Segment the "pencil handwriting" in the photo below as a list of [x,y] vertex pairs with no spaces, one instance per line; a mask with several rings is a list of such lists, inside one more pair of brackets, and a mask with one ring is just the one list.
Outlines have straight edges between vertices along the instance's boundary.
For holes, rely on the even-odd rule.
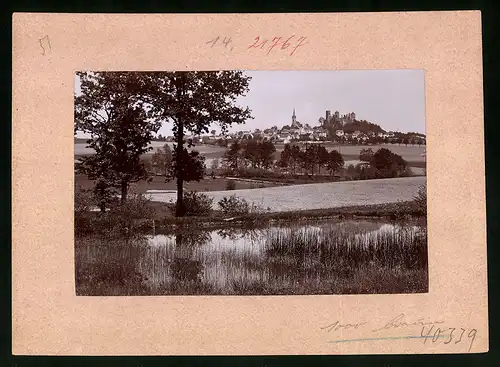
[[48,36],[49,35],[44,36],[44,37],[39,39],[39,43],[41,48],[42,48],[42,55],[43,55],[47,54],[45,53],[51,50],[50,40]]
[[415,320],[411,320],[407,321],[405,314],[402,313],[397,316],[386,323],[381,327],[372,330],[373,332],[390,329],[407,327],[412,326],[420,326],[437,324],[444,323],[444,321],[429,321],[425,322],[423,318],[419,318]]

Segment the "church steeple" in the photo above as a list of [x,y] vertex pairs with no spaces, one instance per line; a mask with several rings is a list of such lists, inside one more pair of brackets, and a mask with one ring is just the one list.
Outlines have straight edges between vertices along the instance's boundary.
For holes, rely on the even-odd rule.
[[296,122],[295,107],[293,110],[292,121],[292,123],[295,123]]

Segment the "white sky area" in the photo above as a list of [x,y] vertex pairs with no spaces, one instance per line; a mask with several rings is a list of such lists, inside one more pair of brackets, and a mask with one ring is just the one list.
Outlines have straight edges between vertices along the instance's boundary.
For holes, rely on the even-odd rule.
[[[425,133],[425,109],[424,76],[423,70],[352,70],[348,71],[245,71],[245,74],[251,77],[250,90],[246,95],[238,98],[237,105],[248,106],[252,112],[253,120],[248,120],[244,125],[233,125],[230,131],[264,129],[275,125],[279,127],[290,124],[294,107],[299,122],[317,126],[319,117],[325,117],[325,110],[331,110],[332,115],[337,110],[342,114],[356,112],[356,120],[366,120],[379,125],[386,131],[414,132]],[[158,133],[165,136],[172,135],[170,123],[165,123]],[[75,77],[75,93],[80,93],[79,77]],[[220,131],[215,124],[211,128]]]

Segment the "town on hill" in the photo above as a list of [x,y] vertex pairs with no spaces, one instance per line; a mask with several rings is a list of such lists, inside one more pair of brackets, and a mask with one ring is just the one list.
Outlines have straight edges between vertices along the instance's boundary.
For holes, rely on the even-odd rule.
[[[213,129],[210,134],[195,136],[186,136],[186,139],[191,139],[194,143],[213,144],[227,146],[232,142],[240,139],[247,140],[270,141],[274,143],[281,143],[286,144],[296,142],[332,142],[342,144],[396,144],[426,145],[426,134],[411,132],[405,132],[386,131],[380,126],[365,120],[357,120],[354,112],[341,115],[338,110],[332,114],[330,110],[326,110],[325,117],[320,117],[314,126],[298,121],[294,108],[292,115],[290,125],[285,125],[281,127],[273,126],[262,130],[257,128],[253,130],[242,130],[231,133],[217,134]],[[174,136],[164,136],[160,134],[154,140],[159,141],[174,141]]]

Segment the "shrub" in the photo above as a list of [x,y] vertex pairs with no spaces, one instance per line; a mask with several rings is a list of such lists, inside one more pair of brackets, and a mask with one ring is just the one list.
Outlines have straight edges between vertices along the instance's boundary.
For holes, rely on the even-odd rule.
[[261,168],[257,168],[248,167],[244,168],[239,168],[237,172],[236,173],[238,177],[245,178],[281,178],[284,176],[281,172],[263,169]]
[[371,148],[361,149],[359,159],[362,161],[370,162],[373,157],[374,153],[372,149]]
[[218,158],[214,158],[212,161],[211,165],[211,169],[213,170],[217,170],[219,167],[219,160]]
[[411,167],[408,166],[402,173],[401,171],[400,177],[412,177],[414,175],[412,170]]
[[413,201],[419,214],[426,215],[427,211],[427,200],[426,189],[426,185],[421,185],[417,193],[414,197]]
[[225,215],[242,215],[250,213],[250,206],[248,202],[243,198],[239,198],[234,195],[227,197],[223,197],[218,203],[218,204]]
[[347,168],[346,167],[346,172],[348,175],[352,175],[356,174],[356,168],[353,164],[349,164]]
[[123,204],[116,200],[109,204],[106,212],[98,211],[90,211],[94,208],[96,208],[95,204],[98,200],[90,190],[77,190],[75,198],[75,234],[78,236],[93,233],[99,233],[106,237],[111,237],[123,235],[124,233],[132,235],[144,227],[151,228],[152,220],[155,214],[155,210],[148,199],[143,195],[132,190],[127,199]]
[[154,218],[155,211],[151,204],[150,200],[146,198],[143,194],[133,191],[129,194],[125,204],[118,203],[112,207],[108,214],[114,226],[119,226],[128,231],[132,231],[138,229],[146,222],[153,220]]
[[[243,198],[236,197],[236,195],[230,195],[222,198],[218,203],[218,204],[225,215],[241,215],[256,214],[263,213],[265,210],[260,206],[254,203],[250,203]],[[266,211],[270,211],[269,207]]]
[[235,190],[236,188],[236,182],[233,180],[226,180],[226,190]]
[[379,177],[379,173],[377,169],[368,165],[364,164],[359,164],[354,168],[356,169],[357,177],[358,178],[362,180],[370,179],[374,179]]
[[184,192],[184,202],[186,210],[186,216],[201,216],[210,214],[212,210],[213,198],[212,198],[205,194],[193,191],[191,192]]
[[407,166],[407,162],[399,155],[392,152],[388,149],[384,148],[381,148],[375,152],[370,162],[371,165],[378,170],[381,176],[385,178],[394,177],[399,177],[406,170]]

